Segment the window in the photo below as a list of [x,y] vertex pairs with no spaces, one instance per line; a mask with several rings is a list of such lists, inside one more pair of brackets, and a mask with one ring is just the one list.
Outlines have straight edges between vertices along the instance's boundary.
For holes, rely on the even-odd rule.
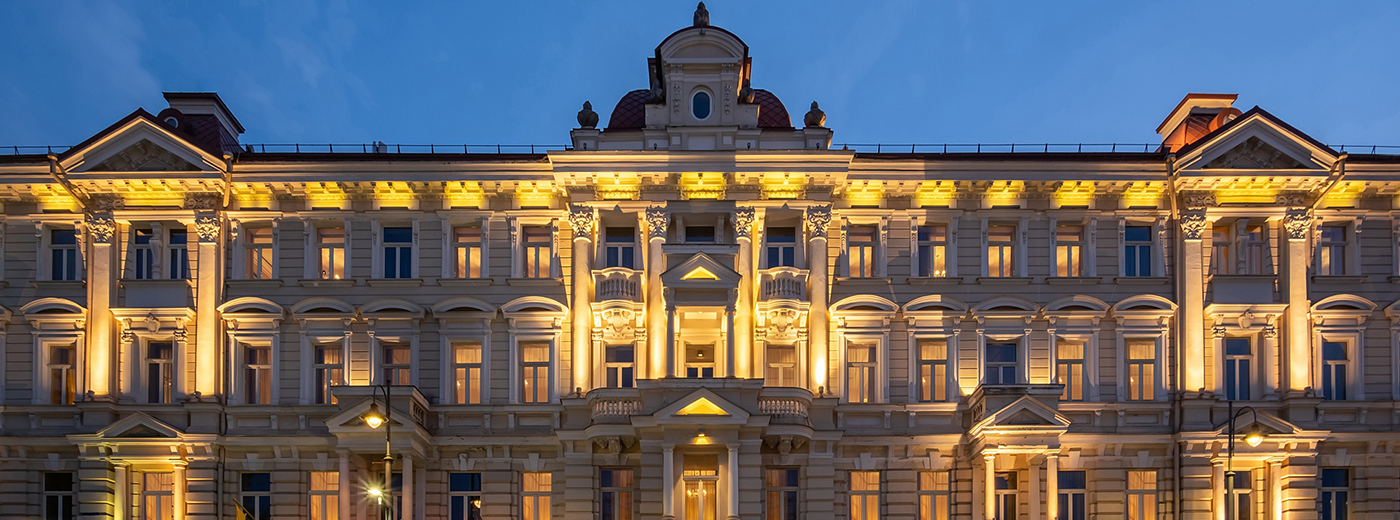
[[1318,240],[1319,262],[1316,274],[1338,276],[1346,274],[1347,256],[1347,235],[1345,226],[1325,225],[1318,228]]
[[391,279],[403,279],[412,277],[413,243],[413,227],[386,227],[382,229],[383,245],[383,256],[384,278]]
[[948,520],[951,515],[950,490],[950,473],[946,471],[928,471],[919,473],[918,489],[919,509],[919,520]]
[[768,268],[779,267],[796,267],[796,227],[768,227],[765,234],[766,238],[766,264]]
[[[1234,472],[1233,478],[1227,473],[1227,483],[1232,486],[1235,496],[1233,515],[1227,518],[1242,519],[1249,519],[1254,518],[1251,514],[1253,502],[1252,495],[1252,485],[1251,470],[1238,470]],[[1226,511],[1227,515],[1232,512]]]
[[1128,470],[1127,502],[1127,520],[1153,520],[1157,518],[1156,503],[1157,476],[1155,470]]
[[946,277],[948,232],[946,224],[931,224],[918,227],[918,254],[919,264],[916,276],[929,277]]
[[133,231],[132,247],[130,253],[131,257],[132,279],[154,279],[154,257],[152,241],[155,235],[151,229],[138,229]]
[[799,475],[798,468],[767,468],[765,472],[765,520],[798,520],[798,497]]
[[1058,504],[1059,518],[1063,520],[1083,520],[1087,518],[1086,489],[1086,473],[1082,471],[1058,471]]
[[1152,251],[1152,226],[1124,226],[1124,232],[1123,271],[1125,276],[1132,277],[1144,277],[1153,276],[1151,267],[1153,262]]
[[1227,400],[1249,400],[1252,381],[1250,366],[1252,358],[1252,347],[1250,338],[1228,338],[1224,339],[1225,347],[1225,362],[1224,381]]
[[311,471],[310,476],[310,520],[338,520],[338,499],[339,487],[338,472],[328,471]]
[[617,267],[636,269],[636,248],[635,227],[607,227],[605,233],[605,268]]
[[1242,266],[1240,273],[1253,275],[1266,274],[1265,265],[1265,246],[1266,236],[1263,226],[1245,226],[1241,238],[1240,250]]
[[853,520],[877,520],[880,515],[880,473],[876,471],[850,471],[850,513],[848,519]]
[[848,402],[857,403],[870,403],[877,401],[877,380],[876,376],[877,364],[877,346],[871,343],[864,343],[850,342],[847,349],[847,392]]
[[607,384],[608,388],[634,388],[634,345],[610,345],[606,347],[605,358],[605,365]]
[[146,350],[146,377],[147,403],[173,403],[173,357],[174,351],[173,344],[169,342],[148,342]]
[[455,260],[455,278],[484,278],[484,269],[481,228],[477,226],[463,226],[453,228],[453,248]]
[[317,233],[317,244],[319,256],[319,279],[342,279],[346,276],[345,267],[346,236],[344,228],[318,228]]
[[381,383],[389,385],[411,385],[411,346],[407,344],[383,342],[381,347],[382,357],[381,362],[382,376]]
[[75,492],[74,487],[74,475],[70,472],[44,473],[43,483],[44,501],[44,520],[70,520],[75,518],[74,507]]
[[74,404],[76,388],[76,350],[75,345],[74,344],[50,346],[48,363],[50,392],[49,404],[62,405]]
[[1126,339],[1127,353],[1128,386],[1127,399],[1134,401],[1150,401],[1155,399],[1155,341],[1151,339]]
[[711,110],[711,99],[708,93],[702,91],[695,93],[692,99],[692,112],[695,118],[699,120],[705,120],[710,116]]
[[173,229],[169,231],[170,236],[169,243],[169,257],[170,261],[169,268],[170,279],[185,279],[189,278],[189,261],[188,238],[187,230],[181,229]]
[[1342,342],[1324,341],[1322,345],[1323,370],[1322,377],[1322,387],[1324,399],[1329,400],[1347,400],[1347,371],[1348,367],[1347,352],[1347,344]]
[[848,277],[875,277],[875,251],[878,230],[876,226],[850,226],[847,237],[848,271]]
[[1342,468],[1323,468],[1320,472],[1320,481],[1321,487],[1319,508],[1321,515],[1319,516],[1320,520],[1344,520],[1348,518],[1349,508],[1349,470]]
[[987,230],[987,272],[989,277],[1010,277],[1017,276],[1015,265],[1015,243],[1016,225],[988,225]]
[[545,341],[531,341],[527,342],[520,342],[522,379],[521,400],[525,403],[549,403],[549,381],[550,343]]
[[249,520],[271,520],[271,482],[270,473],[241,473],[240,502],[245,511],[253,517]]
[[715,226],[685,226],[685,243],[694,244],[711,244],[716,243],[716,231]]
[[314,346],[314,353],[313,376],[315,380],[315,389],[314,404],[336,404],[336,400],[331,391],[331,387],[341,385],[344,379],[343,346],[339,344],[323,344]]
[[481,520],[481,473],[472,473],[454,472],[449,474],[449,520]]
[[524,256],[524,278],[549,278],[551,274],[551,234],[549,226],[522,226],[523,239],[522,244]]
[[766,348],[767,366],[765,385],[783,387],[798,386],[797,375],[797,350],[795,345],[788,344],[786,345],[769,343]]
[[1017,383],[1018,344],[1014,343],[989,343],[986,345],[985,378],[985,384],[1013,384]]
[[[1017,511],[1018,499],[1017,494],[1018,484],[1015,472],[1002,472],[996,474],[994,478],[995,505],[996,519],[1017,519]],[[1061,510],[1061,516],[1065,512]]]
[[601,469],[600,474],[600,511],[602,520],[631,520],[633,516],[633,471],[629,469]]
[[453,404],[482,404],[483,375],[482,368],[482,344],[478,342],[467,342],[465,343],[456,343],[451,346],[452,350],[453,390],[454,394]]
[[272,264],[273,254],[273,230],[269,227],[253,227],[244,229],[245,251],[245,278],[250,279],[269,279],[274,277]]
[[685,520],[717,520],[717,461],[715,456],[686,455],[683,470],[683,479],[685,503]]
[[715,362],[714,347],[713,343],[688,343],[686,347],[686,376],[690,378],[710,378],[714,377]]
[[1211,240],[1211,274],[1230,274],[1234,272],[1232,249],[1230,226],[1213,226]]
[[546,520],[550,518],[550,493],[552,488],[551,473],[545,472],[526,472],[521,474],[523,482],[522,489],[522,520]]
[[[174,520],[174,493],[173,474],[168,472],[160,473],[147,472],[142,474],[141,487],[141,520]],[[259,516],[254,520],[263,520],[270,519],[270,510],[269,514]]]
[[1085,231],[1083,225],[1057,225],[1055,241],[1056,247],[1056,276],[1063,277],[1074,277],[1083,276],[1084,272],[1083,258]]
[[271,404],[272,378],[271,346],[253,346],[244,344],[243,348],[244,364],[244,404]]
[[76,231],[72,229],[51,229],[50,234],[51,279],[57,281],[74,281],[79,280],[78,266],[79,256]]
[[919,402],[939,402],[948,400],[947,339],[919,339],[918,343],[919,353],[918,367],[919,373]]
[[1061,398],[1062,401],[1084,401],[1085,373],[1085,343],[1063,339],[1056,339],[1057,383],[1064,385]]

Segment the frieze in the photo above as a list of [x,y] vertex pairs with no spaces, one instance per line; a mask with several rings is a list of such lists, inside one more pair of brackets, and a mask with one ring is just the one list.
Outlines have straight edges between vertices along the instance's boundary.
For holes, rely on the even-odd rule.
[[1184,206],[1191,208],[1201,208],[1217,206],[1217,201],[1214,193],[1206,191],[1190,191],[1181,193]]

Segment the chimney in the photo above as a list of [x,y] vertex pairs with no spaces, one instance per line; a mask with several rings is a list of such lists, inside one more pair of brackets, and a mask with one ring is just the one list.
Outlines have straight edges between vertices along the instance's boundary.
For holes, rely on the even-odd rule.
[[1175,151],[1194,142],[1198,139],[1232,120],[1242,113],[1231,105],[1237,98],[1237,94],[1214,94],[1188,93],[1157,129],[1163,140],[1163,147],[1168,151]]
[[232,153],[241,151],[238,141],[238,136],[245,131],[243,127],[217,94],[213,92],[165,92],[164,96],[171,108],[177,110],[189,120],[191,127],[190,131],[197,142],[201,142],[214,149]]

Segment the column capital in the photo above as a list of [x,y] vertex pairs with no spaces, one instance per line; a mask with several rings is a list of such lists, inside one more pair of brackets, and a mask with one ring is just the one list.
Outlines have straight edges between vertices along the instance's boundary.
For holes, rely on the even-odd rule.
[[195,228],[198,238],[198,243],[216,243],[219,237],[221,225],[220,220],[216,213],[208,212],[201,212],[195,216]]
[[112,244],[116,230],[116,224],[111,212],[94,212],[86,215],[85,222],[88,233],[93,237],[94,243],[101,244]]
[[805,222],[811,234],[811,238],[827,238],[827,233],[828,227],[832,218],[832,204],[809,206],[806,210],[804,217]]
[[748,206],[741,206],[736,208],[731,215],[731,220],[734,226],[736,234],[736,239],[748,240],[752,240],[752,227],[756,220],[756,211],[754,207]]
[[1206,217],[1205,210],[1200,209],[1184,210],[1179,217],[1178,222],[1185,240],[1202,240],[1205,232],[1209,226],[1209,222]]
[[1285,212],[1283,223],[1285,229],[1288,235],[1288,240],[1292,241],[1297,240],[1306,240],[1313,224],[1314,217],[1305,209],[1290,209]]
[[570,204],[568,207],[568,213],[567,217],[571,226],[574,236],[574,240],[584,239],[585,240],[591,240],[591,236],[596,220],[596,214],[594,208],[581,204]]
[[649,229],[648,235],[649,239],[655,239],[659,238],[665,241],[667,228],[670,222],[670,213],[665,207],[659,206],[652,206],[647,209],[644,217]]

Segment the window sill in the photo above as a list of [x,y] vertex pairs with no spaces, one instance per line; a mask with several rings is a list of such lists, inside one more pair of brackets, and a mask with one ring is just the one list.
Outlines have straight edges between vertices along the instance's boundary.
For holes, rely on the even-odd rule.
[[324,288],[347,288],[352,287],[357,284],[355,279],[299,279],[299,285],[303,287]]
[[564,282],[560,279],[552,278],[509,278],[506,283],[511,286],[534,287],[547,287],[562,286]]
[[1102,277],[1087,276],[1085,277],[1047,277],[1045,280],[1048,285],[1097,285],[1103,281]]
[[437,281],[438,285],[446,287],[481,287],[490,286],[494,284],[493,278],[439,278]]
[[229,286],[244,289],[270,289],[282,287],[284,283],[279,279],[234,279],[228,280]]
[[194,280],[188,278],[166,279],[133,279],[123,278],[118,282],[124,287],[194,287]]
[[[35,280],[30,282],[29,286],[39,289],[45,290],[45,294],[49,291],[80,290],[86,288],[86,282],[82,280],[72,281],[51,281],[53,280],[43,281]],[[5,284],[4,287],[8,287],[8,282],[0,282]]]
[[1114,283],[1121,285],[1166,285],[1170,283],[1171,277],[1146,277],[1124,276],[1114,277]]
[[908,278],[908,283],[911,285],[956,285],[961,284],[963,278],[954,276],[948,276],[946,277],[912,277]]
[[1368,277],[1364,275],[1314,275],[1310,277],[1313,284],[1336,284],[1351,285],[1365,283]]
[[404,288],[419,287],[423,285],[423,280],[420,278],[395,278],[391,279],[381,278],[376,278],[367,280],[368,285],[375,287]]
[[870,285],[876,285],[887,286],[891,284],[891,279],[887,277],[837,277],[835,281],[839,284]]
[[1021,286],[1030,284],[1033,278],[1031,277],[995,277],[984,276],[976,278],[977,284],[999,286]]

